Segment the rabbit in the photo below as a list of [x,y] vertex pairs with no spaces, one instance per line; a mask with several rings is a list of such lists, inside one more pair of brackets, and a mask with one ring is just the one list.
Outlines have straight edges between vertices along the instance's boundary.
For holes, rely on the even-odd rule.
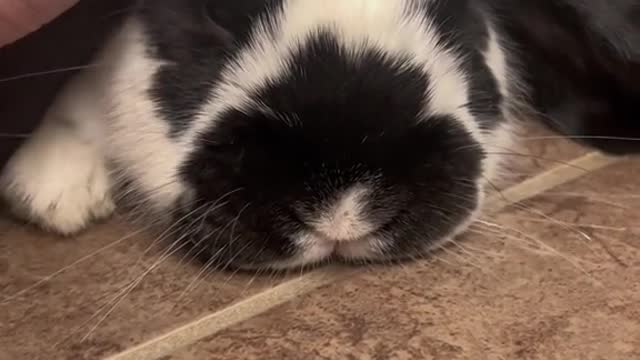
[[[637,4],[629,0],[606,1],[396,0],[139,0],[124,24],[96,56],[95,65],[73,78],[59,95],[35,133],[11,158],[1,175],[2,195],[17,216],[67,237],[85,230],[91,223],[108,217],[127,200],[150,219],[150,227],[163,223],[173,241],[195,247],[208,261],[245,269],[287,269],[335,261],[358,262],[393,262],[420,258],[452,241],[481,215],[493,182],[499,180],[509,157],[506,150],[518,145],[517,128],[532,115],[561,133],[613,155],[638,152],[632,142],[613,139],[618,134],[635,135],[639,83],[621,73],[623,66],[637,79],[640,51]],[[603,7],[610,17],[601,18]],[[616,17],[628,19],[625,26]]]

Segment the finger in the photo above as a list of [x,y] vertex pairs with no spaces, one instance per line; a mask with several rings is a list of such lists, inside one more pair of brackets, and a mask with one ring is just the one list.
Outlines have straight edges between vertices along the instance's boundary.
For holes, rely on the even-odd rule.
[[77,3],[80,0],[0,0],[0,47],[9,44],[38,29],[52,20]]

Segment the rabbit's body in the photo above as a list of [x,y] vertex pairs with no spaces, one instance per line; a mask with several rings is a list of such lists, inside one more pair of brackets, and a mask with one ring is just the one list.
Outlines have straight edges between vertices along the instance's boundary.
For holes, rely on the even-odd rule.
[[[349,260],[387,261],[419,257],[444,243],[466,228],[480,213],[485,193],[500,174],[500,166],[514,142],[518,113],[541,113],[572,135],[637,135],[635,102],[640,85],[606,67],[613,61],[637,71],[640,55],[638,19],[632,17],[624,31],[605,21],[575,25],[554,22],[556,36],[568,43],[575,39],[579,60],[558,52],[558,59],[547,54],[556,44],[543,37],[540,25],[557,17],[545,6],[527,1],[527,12],[503,1],[425,0],[245,0],[209,2],[201,0],[143,1],[115,38],[102,50],[97,66],[74,79],[52,107],[39,130],[15,155],[3,172],[4,195],[19,214],[51,230],[69,235],[82,230],[94,219],[109,216],[118,198],[133,200],[146,214],[155,214],[159,223],[174,223],[176,240],[186,240],[214,261],[233,266],[283,268],[314,263],[336,257]],[[599,48],[605,60],[593,55],[594,46],[577,33],[612,34],[609,47]],[[621,154],[635,151],[627,142],[591,141],[593,145]],[[580,1],[561,2],[564,12],[591,10]],[[611,90],[579,88],[592,75]],[[639,11],[631,1],[618,1],[622,12]],[[602,118],[614,114],[621,124],[605,127]],[[566,65],[575,72],[563,78]],[[583,103],[596,104],[592,114]]]

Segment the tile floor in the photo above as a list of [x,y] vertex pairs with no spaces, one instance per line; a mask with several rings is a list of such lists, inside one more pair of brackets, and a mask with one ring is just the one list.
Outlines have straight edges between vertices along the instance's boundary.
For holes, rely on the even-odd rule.
[[211,273],[201,275],[199,267],[185,262],[177,255],[163,259],[163,248],[150,247],[154,240],[116,218],[76,238],[62,239],[12,221],[6,215],[0,222],[0,360],[49,359],[334,359],[640,359],[640,193],[640,160],[604,158],[565,141],[545,139],[545,132],[537,130],[528,134],[527,156],[519,156],[511,170],[516,175],[492,204],[492,210],[462,238],[459,244],[421,262],[390,268],[352,268],[330,267],[304,274],[276,277],[255,277],[245,274]]

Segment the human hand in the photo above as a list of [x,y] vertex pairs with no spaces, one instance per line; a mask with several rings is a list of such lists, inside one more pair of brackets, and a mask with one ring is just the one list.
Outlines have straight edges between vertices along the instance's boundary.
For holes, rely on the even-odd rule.
[[80,0],[0,0],[0,47],[7,45],[35,31],[57,17],[77,3]]

